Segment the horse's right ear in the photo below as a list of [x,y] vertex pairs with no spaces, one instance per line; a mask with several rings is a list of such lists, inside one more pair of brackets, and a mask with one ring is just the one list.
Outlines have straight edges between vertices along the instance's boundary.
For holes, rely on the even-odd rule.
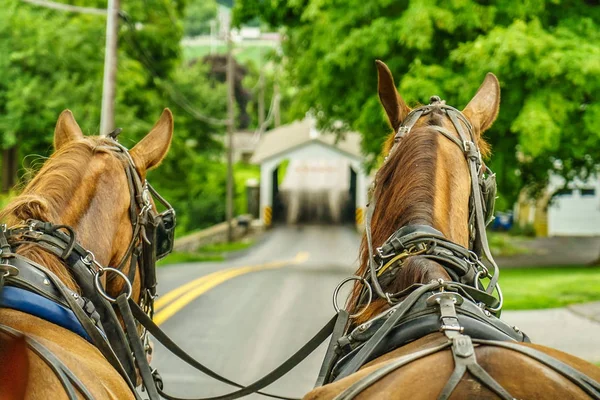
[[396,132],[403,121],[410,111],[410,109],[397,91],[392,74],[386,64],[379,60],[376,60],[376,64],[378,71],[378,92],[380,100],[386,112],[390,124]]
[[60,114],[56,124],[54,135],[54,146],[55,150],[58,150],[67,143],[71,141],[83,138],[84,136],[71,111],[67,109]]
[[163,160],[167,153],[171,143],[173,132],[173,115],[167,107],[163,112],[159,120],[148,134],[129,151],[134,160],[137,167],[142,169],[142,173],[157,166]]

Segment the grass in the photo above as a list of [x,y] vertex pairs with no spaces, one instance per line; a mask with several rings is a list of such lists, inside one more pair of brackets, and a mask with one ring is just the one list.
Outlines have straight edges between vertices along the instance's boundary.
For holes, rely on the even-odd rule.
[[177,252],[173,252],[163,259],[157,262],[157,266],[160,267],[167,265],[171,265],[185,263],[205,262],[212,261],[224,261],[224,255],[208,255],[199,253]]
[[500,281],[505,300],[504,305],[505,310],[539,309],[561,307],[573,304],[600,300],[600,267],[566,266],[564,267],[532,268],[507,269],[501,270]]
[[254,242],[250,240],[244,240],[236,242],[213,244],[204,246],[200,248],[195,252],[191,253],[187,252],[174,252],[162,260],[157,263],[157,266],[173,265],[173,264],[202,262],[215,261],[224,261],[226,257],[227,253],[243,250],[254,244]]

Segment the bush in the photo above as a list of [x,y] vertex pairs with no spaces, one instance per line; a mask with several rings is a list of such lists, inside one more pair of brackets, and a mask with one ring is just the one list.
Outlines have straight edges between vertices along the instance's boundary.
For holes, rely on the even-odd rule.
[[536,232],[534,227],[533,224],[526,224],[522,226],[517,223],[515,223],[508,232],[509,232],[510,235],[515,236],[536,237]]

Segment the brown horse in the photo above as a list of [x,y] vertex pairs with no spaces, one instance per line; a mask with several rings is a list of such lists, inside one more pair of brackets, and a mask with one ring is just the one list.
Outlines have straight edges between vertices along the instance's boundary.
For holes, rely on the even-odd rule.
[[[407,135],[398,134],[411,110],[396,90],[392,74],[384,63],[378,61],[378,90],[380,99],[394,132],[384,150],[389,153],[387,160],[377,173],[374,192],[375,209],[371,223],[373,248],[379,248],[398,228],[410,225],[430,226],[436,229],[452,242],[468,249],[470,245],[469,217],[470,213],[471,174],[458,140],[463,137],[444,110],[445,103],[433,97],[430,112],[419,117]],[[437,399],[455,370],[455,358],[449,347],[406,363],[399,363],[401,357],[436,347],[449,340],[441,331],[420,336],[367,362],[356,372],[317,388],[306,395],[305,399],[357,398],[364,399]],[[590,398],[581,388],[575,385],[565,376],[522,354],[502,347],[487,345],[481,343],[474,346],[477,363],[515,399],[579,399]],[[473,98],[462,112],[472,127],[474,141],[484,158],[489,156],[489,147],[481,136],[497,118],[500,100],[500,87],[497,78],[490,72]],[[426,284],[436,280],[452,281],[450,274],[439,262],[419,255],[413,255],[406,258],[394,278],[382,287],[388,293],[400,292],[415,283]],[[385,297],[361,304],[360,296],[363,291],[364,280],[357,283],[348,301],[348,312],[362,314],[350,320],[346,333],[357,327],[368,329],[374,317],[391,307]],[[465,373],[448,397],[452,399],[495,399],[501,397],[470,373]],[[563,352],[535,344],[522,343],[523,347],[538,350],[581,372],[596,381],[600,380],[600,368]],[[355,275],[365,277],[370,265],[367,239],[364,237],[361,249],[361,266]],[[376,370],[381,377],[368,385],[363,385],[361,391],[350,395],[351,390],[375,375]],[[396,362],[400,367],[394,369],[389,366]],[[388,367],[389,373],[381,374]]]
[[[80,246],[94,253],[96,261],[103,266],[115,266],[128,251],[128,245],[134,240],[130,210],[132,202],[130,184],[124,169],[129,165],[127,159],[114,152],[115,141],[106,137],[85,137],[70,111],[66,110],[59,116],[54,133],[55,152],[45,163],[39,172],[24,189],[0,214],[0,220],[10,227],[31,219],[72,227]],[[72,331],[27,313],[8,308],[0,308],[0,324],[26,335],[29,344],[33,340],[43,346],[72,371],[95,399],[133,399],[134,395],[124,379],[111,365],[98,349],[87,340]],[[63,399],[68,398],[55,372],[30,348],[27,352],[28,364],[18,357],[19,348],[6,333],[0,333],[0,340],[8,349],[2,353],[3,360],[9,357],[17,370],[13,375],[19,377],[19,371],[29,371],[24,398],[30,400]],[[172,139],[173,121],[171,112],[167,108],[154,127],[129,153],[142,182],[148,170],[157,166],[166,155]],[[21,244],[16,253],[45,267],[74,293],[82,293],[62,259],[33,244]],[[108,280],[104,274],[101,281],[108,295],[115,297],[123,290],[123,281],[119,279]],[[137,303],[141,296],[140,271],[136,270],[133,281],[132,297]],[[0,388],[22,386],[9,375],[0,372]],[[17,393],[0,390],[1,396]],[[128,273],[131,264],[127,263],[123,272]],[[5,365],[2,361],[1,372]]]

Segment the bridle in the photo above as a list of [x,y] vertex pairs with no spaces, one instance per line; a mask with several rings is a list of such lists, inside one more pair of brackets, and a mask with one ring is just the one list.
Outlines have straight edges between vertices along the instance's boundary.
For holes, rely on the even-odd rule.
[[[442,233],[428,226],[412,225],[402,227],[393,234],[377,249],[373,248],[371,229],[371,220],[378,200],[374,197],[369,204],[366,217],[366,235],[368,250],[368,267],[363,276],[354,278],[364,285],[359,301],[365,311],[368,304],[362,304],[367,297],[372,298],[373,292],[393,306],[407,293],[388,293],[383,289],[380,281],[383,275],[394,271],[394,267],[399,267],[407,257],[418,255],[438,261],[455,280],[469,284],[479,291],[485,293],[480,299],[481,306],[494,314],[499,314],[503,303],[502,293],[498,282],[499,270],[490,251],[485,228],[493,217],[493,205],[495,198],[495,177],[483,163],[472,125],[460,111],[446,104],[437,96],[432,96],[429,105],[414,109],[408,114],[394,137],[395,143],[390,152],[394,151],[403,137],[409,134],[416,123],[420,118],[436,110],[440,110],[450,119],[459,136],[440,126],[429,126],[460,148],[467,162],[471,180],[469,223],[470,246],[468,250],[446,239]],[[484,288],[481,278],[489,278],[489,285]],[[491,297],[495,288],[498,294],[498,301]]]
[[[91,251],[82,247],[77,241],[75,232],[72,227],[31,219],[13,227],[0,226],[0,242],[2,249],[0,253],[0,294],[4,285],[23,288],[66,306],[73,311],[87,337],[101,352],[126,381],[134,392],[137,378],[135,363],[152,351],[149,341],[148,331],[137,322],[124,333],[119,319],[112,308],[120,301],[135,303],[131,300],[133,283],[139,266],[141,292],[139,309],[149,320],[153,316],[156,293],[156,261],[172,251],[175,223],[175,210],[140,174],[128,150],[116,140],[116,135],[109,136],[110,143],[98,146],[96,150],[105,150],[114,154],[123,162],[130,194],[129,215],[132,226],[132,236],[124,254],[114,267],[102,265]],[[67,267],[81,290],[81,296],[72,292],[51,272],[44,267],[16,253],[16,248],[24,244],[34,244],[46,251],[59,257]],[[101,279],[106,275],[106,284],[118,277],[124,281],[124,287],[119,295],[113,297],[108,293]],[[158,213],[152,201],[153,196],[165,207],[165,211]],[[0,326],[5,333],[9,331],[8,327]],[[38,278],[38,282],[30,280],[32,276]],[[141,328],[141,335],[136,333]]]

